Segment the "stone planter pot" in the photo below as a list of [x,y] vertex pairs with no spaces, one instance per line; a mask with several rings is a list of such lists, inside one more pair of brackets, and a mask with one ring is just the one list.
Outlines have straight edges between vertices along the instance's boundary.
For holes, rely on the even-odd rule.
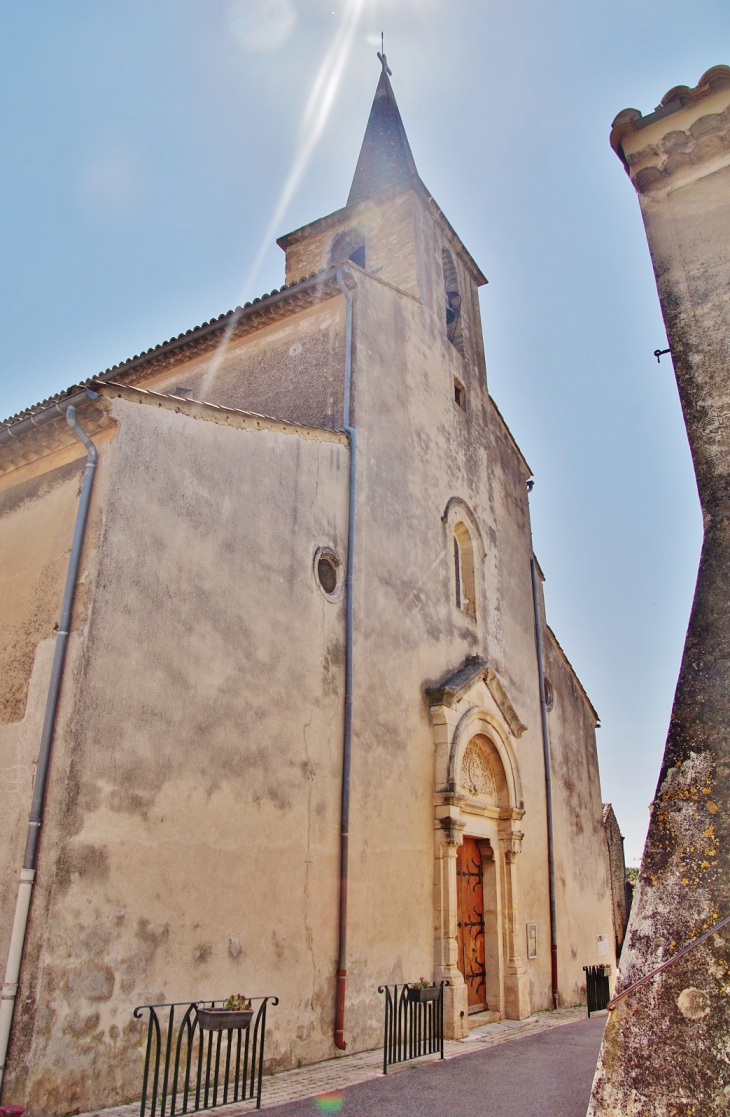
[[197,1016],[201,1029],[215,1031],[238,1029],[248,1029],[253,1016],[253,1009],[243,1010],[228,1010],[221,1008],[205,1008],[196,1006]]
[[431,986],[424,988],[417,988],[409,987],[408,992],[408,1000],[411,1002],[418,1002],[422,1003],[436,1001],[438,1000],[440,992],[440,986]]

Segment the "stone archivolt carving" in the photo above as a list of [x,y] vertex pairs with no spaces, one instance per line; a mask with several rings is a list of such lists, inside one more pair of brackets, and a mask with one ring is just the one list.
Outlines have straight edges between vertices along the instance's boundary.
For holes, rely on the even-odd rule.
[[463,757],[461,771],[461,784],[471,795],[485,797],[496,800],[497,796],[496,783],[492,769],[481,749],[474,745],[469,745],[466,749]]

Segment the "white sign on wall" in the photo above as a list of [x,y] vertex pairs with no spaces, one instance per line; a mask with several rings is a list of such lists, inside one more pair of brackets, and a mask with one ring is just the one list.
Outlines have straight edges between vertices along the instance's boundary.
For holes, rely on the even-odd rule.
[[609,954],[608,935],[597,935],[597,952],[599,956]]

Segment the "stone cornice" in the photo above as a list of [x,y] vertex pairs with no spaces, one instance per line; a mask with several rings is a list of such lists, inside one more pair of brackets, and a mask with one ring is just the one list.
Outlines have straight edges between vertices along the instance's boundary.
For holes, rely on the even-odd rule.
[[668,92],[654,113],[644,116],[636,109],[624,109],[613,121],[610,141],[640,195],[655,192],[671,186],[675,179],[680,181],[697,173],[698,168],[704,173],[730,162],[730,66],[717,66],[708,71],[694,88],[678,86]]
[[196,400],[111,382],[98,382],[94,387],[108,399],[120,398],[127,401],[168,410],[192,418],[240,429],[271,432],[298,436],[310,441],[331,442],[348,445],[348,437],[344,432],[309,426],[255,413]]
[[426,688],[426,698],[430,707],[443,706],[452,709],[477,681],[483,680],[511,732],[516,738],[520,738],[527,728],[520,719],[500,680],[487,661],[479,657],[470,657],[461,667],[438,685]]

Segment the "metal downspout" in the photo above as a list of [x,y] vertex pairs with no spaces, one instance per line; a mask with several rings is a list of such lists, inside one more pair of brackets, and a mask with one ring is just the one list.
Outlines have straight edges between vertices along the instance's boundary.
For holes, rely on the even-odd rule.
[[355,428],[350,425],[353,309],[353,299],[338,268],[337,280],[346,300],[345,375],[344,387],[343,428],[349,438],[350,456],[348,510],[348,534],[345,591],[346,601],[345,660],[345,692],[341,805],[338,951],[336,977],[336,1002],[334,1040],[336,1048],[345,1051],[344,1026],[347,962],[347,914],[351,762],[353,683],[353,585],[356,496],[357,441]]
[[546,706],[544,668],[542,636],[540,620],[536,565],[535,558],[531,557],[531,574],[536,648],[540,699],[541,722],[544,760],[547,825],[551,948],[551,969],[553,1008],[559,1008],[557,945],[557,932],[555,886],[554,851],[550,746]]
[[97,451],[92,441],[76,421],[74,406],[66,408],[66,420],[74,435],[86,447],[87,455],[56,638],[28,826],[25,854],[22,867],[0,1006],[0,1087],[1,1091],[17,990],[38,853],[38,846],[51,753],[78,570],[88,514],[92,487],[97,461]]

